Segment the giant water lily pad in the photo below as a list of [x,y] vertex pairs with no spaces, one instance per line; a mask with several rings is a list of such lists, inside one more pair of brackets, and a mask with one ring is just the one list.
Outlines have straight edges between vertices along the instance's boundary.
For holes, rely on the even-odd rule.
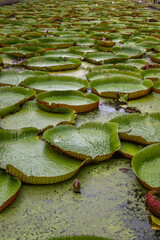
[[160,63],[160,53],[153,55],[151,55],[151,59],[153,62]]
[[77,113],[82,112],[87,112],[92,110],[98,107],[99,102],[100,98],[97,96],[91,93],[86,95],[81,92],[69,90],[67,91],[52,91],[38,94],[37,96],[37,100],[41,107],[43,108],[43,106],[48,108],[53,109],[61,107],[67,107],[75,110]]
[[70,38],[69,39],[67,38],[57,38],[50,37],[46,38],[42,38],[38,39],[39,43],[46,44],[51,44],[57,47],[58,48],[65,48],[73,46],[75,44],[75,40]]
[[83,60],[83,57],[80,51],[76,50],[78,51],[71,49],[67,49],[69,50],[64,49],[66,50],[61,50],[47,51],[45,54],[45,56],[60,57],[64,57],[73,58],[81,60]]
[[37,77],[35,76],[45,75],[46,73],[42,71],[34,71],[28,70],[22,71],[10,70],[6,69],[8,70],[4,70],[0,71],[0,85],[9,86],[19,85],[24,79],[32,76]]
[[154,144],[150,146],[146,147],[137,153],[132,160],[132,167],[133,171],[139,179],[144,186],[149,188],[150,189],[160,189],[160,143],[156,144]]
[[9,114],[9,113],[17,111],[22,104],[28,100],[29,100],[35,97],[36,93],[35,91],[30,89],[26,89],[22,87],[1,87],[0,90],[0,116],[3,116]]
[[58,90],[77,90],[86,91],[88,87],[88,81],[86,80],[70,76],[62,76],[50,75],[46,75],[44,76],[34,77],[30,77],[24,80],[21,84],[23,86],[34,89],[37,92],[49,91]]
[[142,98],[133,100],[128,102],[127,105],[127,107],[136,108],[142,112],[143,113],[147,113],[160,112],[160,103],[159,105],[160,99],[160,95],[153,92],[152,93]]
[[156,143],[160,141],[160,113],[154,113],[149,115],[145,115],[137,113],[133,113],[135,114],[124,114],[124,115],[113,118],[110,122],[114,122],[118,124],[118,130],[120,139],[128,141],[141,143],[146,145]]
[[109,159],[113,154],[116,151],[120,148],[120,144],[117,132],[117,124],[111,123],[104,123],[104,124],[96,122],[89,122],[84,124],[77,128],[72,126],[62,125],[64,126],[58,126],[54,128],[48,130],[43,134],[43,138],[52,145],[70,156],[75,157],[82,160],[86,160],[87,162],[94,161],[101,161]]
[[126,61],[125,64],[131,66],[133,66],[139,69],[143,69],[145,66],[147,62],[145,60],[139,59],[130,59]]
[[119,46],[115,46],[112,48],[112,52],[116,54],[125,54],[129,56],[131,58],[138,58],[142,56],[142,55],[146,50],[143,48],[137,47],[133,45],[134,46],[130,45],[124,45],[126,44]]
[[160,81],[158,81],[153,84],[153,88],[154,92],[159,93],[160,93]]
[[14,114],[11,114],[4,118],[0,120],[0,128],[7,129],[17,129],[29,127],[33,127],[39,130],[40,131],[44,131],[44,129],[49,128],[55,126],[59,124],[73,124],[75,119],[75,114],[74,110],[68,109],[59,109],[58,112],[54,111],[55,112],[50,112],[44,111],[38,107],[37,103],[30,101],[32,102],[27,102],[23,105],[22,109]]
[[21,47],[19,49],[15,47],[8,47],[2,48],[1,52],[7,54],[8,54],[15,57],[20,58],[29,58],[33,56],[37,53],[41,53],[45,51],[45,50],[39,47],[25,46]]
[[0,146],[1,164],[1,168],[7,168],[7,170],[11,175],[16,176],[24,182],[32,184],[50,184],[60,182],[68,179],[74,176],[79,170],[83,163],[77,160],[71,158],[63,154],[56,150],[54,150],[45,142],[39,139],[37,135],[37,131],[31,127],[26,129],[18,130],[6,130],[0,129]]
[[118,152],[120,153],[124,156],[128,158],[131,158],[132,159],[134,155],[144,147],[141,145],[136,144],[134,143],[123,141],[121,141],[121,147]]
[[110,63],[114,63],[123,62],[123,61],[128,59],[129,58],[128,55],[120,54],[113,54],[109,52],[94,52],[96,53],[92,52],[94,53],[87,53],[85,57],[86,60],[92,63],[99,64]]
[[21,181],[17,178],[15,178],[6,173],[4,170],[0,169],[0,212],[10,205],[16,198],[18,194],[18,192],[21,186]]
[[151,79],[152,81],[156,81],[160,80],[160,69],[153,68],[151,69],[147,69],[142,72],[142,75],[144,79]]
[[116,75],[118,76],[113,76],[100,79],[93,80],[90,84],[90,86],[93,92],[103,97],[109,97],[116,98],[117,91],[120,95],[121,96],[125,96],[123,95],[128,94],[128,98],[131,99],[138,98],[142,96],[147,95],[151,90],[153,83],[149,80],[140,81],[140,80],[141,79],[130,76],[126,76]]
[[116,66],[115,69],[111,69],[100,71],[102,72],[90,71],[92,72],[86,75],[86,76],[89,81],[92,81],[98,79],[109,77],[116,76],[117,78],[122,76],[123,77],[128,77],[126,78],[130,77],[128,76],[135,77],[135,79],[139,78],[141,81],[141,74],[133,72],[127,71],[121,71],[117,69],[116,70]]
[[77,59],[67,58],[58,57],[56,58],[44,56],[39,56],[41,57],[34,57],[30,59],[24,63],[25,67],[29,68],[30,69],[40,70],[49,71],[56,71],[65,70],[69,70],[77,68],[81,65],[81,61]]

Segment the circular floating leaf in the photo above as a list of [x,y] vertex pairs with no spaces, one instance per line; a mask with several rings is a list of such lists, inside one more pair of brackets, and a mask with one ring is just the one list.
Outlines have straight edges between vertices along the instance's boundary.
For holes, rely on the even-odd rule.
[[15,178],[6,173],[5,171],[0,169],[0,212],[9,206],[16,198],[18,194],[19,190],[21,186],[21,181],[17,178]]
[[37,133],[34,129],[28,128],[29,129],[15,130],[6,130],[0,129],[0,144],[1,166],[3,168],[7,168],[7,170],[11,175],[16,176],[24,182],[32,184],[50,184],[60,182],[68,179],[74,176],[80,169],[83,165],[83,163],[79,161],[64,155],[58,151],[53,149],[45,142],[39,139]]
[[132,160],[132,167],[133,171],[144,186],[150,189],[160,189],[160,143],[156,144],[154,144],[150,146],[146,147],[138,152],[134,157]]
[[41,57],[34,57],[30,59],[24,63],[26,68],[38,70],[50,71],[54,71],[69,70],[77,68],[81,65],[81,61],[77,59],[67,58],[61,58],[63,57],[56,58],[44,56],[39,56]]
[[130,66],[135,67],[139,69],[140,69],[144,68],[147,62],[141,59],[130,59],[126,61],[125,64]]
[[1,120],[0,124],[0,128],[7,129],[18,129],[22,128],[31,127],[38,129],[38,131],[43,131],[48,128],[53,127],[59,124],[73,124],[75,119],[75,111],[70,109],[59,109],[58,112],[54,111],[55,112],[50,112],[44,111],[38,107],[37,103],[35,102],[27,102],[23,105],[22,109],[14,114],[11,114]]
[[76,50],[78,51],[70,49],[66,50],[65,48],[65,50],[61,50],[47,51],[45,54],[45,56],[60,57],[74,58],[76,59],[83,60],[83,56],[82,56],[80,51]]
[[20,84],[23,80],[29,77],[34,76],[34,77],[47,74],[47,73],[40,71],[34,71],[28,70],[22,71],[10,70],[6,69],[8,70],[4,70],[0,71],[0,85],[5,86],[12,86],[16,85],[16,86]]
[[130,101],[127,103],[127,107],[132,107],[130,108],[134,107],[141,111],[143,113],[149,113],[156,112],[160,112],[160,103],[159,105],[160,99],[160,95],[152,92],[151,94],[139,99],[134,100]]
[[93,80],[105,78],[115,76],[118,78],[119,77],[135,77],[135,79],[139,78],[141,81],[141,75],[137,73],[126,71],[121,71],[117,69],[116,70],[116,66],[115,69],[112,69],[104,70],[100,72],[96,72],[92,71],[92,72],[86,75],[86,76],[89,81],[93,81]]
[[89,81],[78,78],[70,76],[62,76],[50,75],[46,75],[44,76],[30,77],[24,80],[21,84],[22,86],[34,89],[37,92],[49,91],[58,90],[77,90],[86,91],[88,87],[88,82]]
[[134,157],[132,156],[136,156],[134,155],[144,147],[142,145],[138,145],[133,143],[122,141],[121,142],[121,148],[119,149],[119,153],[120,153],[124,156],[131,159]]
[[112,48],[112,52],[116,54],[125,54],[129,56],[131,58],[138,58],[142,56],[142,55],[146,50],[142,48],[130,45],[123,45],[119,46],[116,46]]
[[160,113],[154,113],[149,115],[145,115],[137,113],[132,113],[134,114],[125,114],[112,119],[110,122],[113,122],[118,123],[118,130],[120,139],[128,141],[131,141],[141,143],[146,145],[156,143],[160,141]]
[[83,112],[87,112],[92,110],[98,107],[99,102],[100,98],[97,96],[91,93],[85,95],[84,93],[76,91],[69,90],[67,91],[53,91],[49,92],[41,93],[37,95],[37,100],[40,105],[41,108],[47,108],[52,109],[64,107],[65,108],[70,108],[74,110],[78,113]]
[[151,69],[147,69],[142,72],[142,77],[145,79],[151,79],[152,81],[156,81],[160,80],[160,69],[157,69],[153,68]]
[[153,62],[160,63],[160,53],[153,55],[151,55],[151,59]]
[[153,88],[154,92],[159,93],[160,93],[160,81],[158,81],[153,84]]
[[123,95],[128,94],[128,98],[130,99],[139,98],[139,97],[147,95],[151,90],[153,84],[152,83],[150,80],[141,81],[139,80],[141,79],[130,76],[122,76],[118,75],[116,76],[106,77],[106,78],[94,80],[90,83],[90,86],[93,92],[103,97],[107,97],[116,98],[116,95],[117,91],[120,95],[121,96],[125,96]]
[[30,89],[26,89],[22,87],[1,87],[0,90],[0,116],[3,116],[15,111],[19,110],[19,109],[22,104],[28,100],[32,99],[35,97],[36,93],[35,91]]
[[15,47],[6,47],[1,49],[1,52],[7,54],[11,55],[18,58],[29,58],[33,56],[37,53],[41,53],[45,51],[45,50],[39,47],[25,46],[21,47],[19,49]]
[[43,134],[43,138],[52,145],[63,152],[71,156],[82,160],[86,160],[88,164],[88,162],[97,161],[101,161],[109,159],[114,153],[116,151],[120,148],[120,143],[118,138],[117,129],[117,124],[111,123],[104,123],[104,124],[96,122],[89,122],[82,125],[78,128],[72,126],[62,125],[48,130]]
[[116,63],[121,62],[129,58],[128,55],[121,54],[117,54],[115,55],[109,52],[94,52],[96,53],[92,52],[94,53],[87,53],[85,57],[86,60],[92,63],[98,64],[111,63]]

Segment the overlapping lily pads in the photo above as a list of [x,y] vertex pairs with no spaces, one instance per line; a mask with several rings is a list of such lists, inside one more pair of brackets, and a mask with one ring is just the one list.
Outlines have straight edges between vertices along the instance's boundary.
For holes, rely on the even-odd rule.
[[160,143],[156,144],[154,144],[150,146],[146,147],[137,153],[132,160],[132,168],[134,172],[144,186],[150,189],[154,189],[159,190],[160,188]]
[[61,124],[73,124],[75,120],[75,111],[70,109],[58,109],[58,113],[56,110],[52,112],[43,111],[43,110],[39,108],[36,102],[29,101],[24,104],[21,110],[13,114],[11,114],[4,118],[0,120],[0,128],[7,129],[19,129],[28,127],[32,127],[38,129],[39,132],[41,132],[48,128]]
[[65,107],[70,108],[74,110],[78,113],[83,112],[87,112],[92,110],[98,107],[98,106],[100,99],[99,97],[91,93],[85,95],[84,93],[76,91],[69,90],[67,91],[52,91],[38,94],[37,96],[37,100],[39,104],[40,107],[46,109],[53,109],[62,107],[67,108]]
[[94,161],[101,161],[109,159],[114,153],[116,151],[120,148],[120,144],[117,132],[117,124],[111,123],[103,123],[105,124],[94,122],[89,122],[84,124],[77,128],[72,126],[62,125],[48,130],[43,134],[43,138],[52,145],[58,149],[71,156],[82,160],[86,160],[87,163]]
[[50,71],[56,71],[67,70],[74,69],[78,68],[81,64],[81,61],[77,59],[67,58],[58,57],[56,58],[44,56],[38,56],[40,57],[35,57],[31,58],[27,61],[24,64],[25,67],[31,69],[37,70]]
[[46,75],[44,76],[30,77],[24,80],[21,84],[22,86],[34,89],[37,92],[49,91],[58,90],[77,90],[86,91],[88,87],[88,81],[86,80],[70,76],[62,76],[50,75]]
[[26,89],[22,87],[1,87],[0,90],[0,116],[3,116],[16,111],[19,110],[20,106],[25,102],[28,100],[32,99],[35,97],[36,93],[34,90],[30,89]]
[[1,168],[7,168],[8,173],[14,176],[16,176],[24,182],[32,184],[50,184],[60,182],[68,179],[74,176],[80,169],[83,165],[83,163],[77,160],[64,155],[57,150],[53,150],[47,143],[39,139],[37,135],[37,131],[31,127],[26,129],[18,130],[6,130],[0,129],[0,144],[1,164]]
[[0,169],[0,212],[10,205],[16,198],[18,194],[19,190],[21,186],[21,181],[17,178],[12,177],[11,175],[7,174],[6,173],[4,170]]
[[141,97],[147,95],[151,90],[153,84],[152,83],[150,80],[141,81],[139,80],[141,79],[130,76],[124,76],[119,75],[115,76],[107,77],[106,78],[94,80],[90,83],[90,86],[93,92],[103,97],[107,97],[116,98],[116,95],[117,91],[120,95],[121,96],[125,96],[123,95],[128,94],[128,99],[132,99]]
[[120,139],[127,141],[136,142],[141,143],[147,145],[160,142],[160,113],[144,114],[134,113],[132,114],[125,114],[112,119],[110,122],[114,122],[118,124],[118,131]]

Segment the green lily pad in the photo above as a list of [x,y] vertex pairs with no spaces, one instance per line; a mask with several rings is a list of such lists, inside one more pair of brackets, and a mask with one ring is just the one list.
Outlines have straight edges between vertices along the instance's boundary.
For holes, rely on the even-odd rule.
[[79,46],[91,46],[89,47],[94,46],[94,40],[93,39],[85,38],[80,38],[76,40],[76,45]]
[[4,70],[0,71],[0,86],[15,86],[15,85],[17,86],[25,79],[29,77],[34,76],[34,77],[47,74],[48,73],[46,73],[42,71],[34,71],[28,70],[22,71],[10,70],[6,69],[8,70]]
[[160,93],[160,81],[155,82],[153,84],[153,88],[154,92],[159,93]]
[[29,58],[35,55],[35,54],[44,52],[45,50],[39,47],[25,46],[21,47],[19,49],[15,47],[6,47],[1,49],[1,52],[5,54],[8,54],[15,57],[20,58]]
[[95,72],[102,72],[106,70],[112,70],[110,69],[114,70],[115,69],[120,71],[133,72],[139,74],[143,71],[141,69],[137,69],[137,67],[128,65],[123,63],[118,63],[116,64],[106,64],[98,66],[95,67],[91,69],[91,73],[92,71]]
[[155,113],[147,115],[148,114],[145,115],[137,113],[132,113],[134,114],[125,114],[112,119],[110,122],[114,122],[118,124],[118,130],[120,139],[128,141],[141,143],[146,145],[156,143],[160,141],[160,113]]
[[78,113],[83,112],[87,112],[92,110],[98,107],[98,106],[100,99],[99,97],[91,93],[85,95],[84,93],[76,91],[69,90],[67,91],[53,91],[41,93],[37,95],[37,100],[41,108],[46,109],[46,108],[51,109],[60,108],[58,107],[70,108],[74,110]]
[[154,189],[159,190],[160,188],[160,143],[156,144],[154,144],[150,146],[146,147],[137,153],[132,160],[132,167],[133,171],[144,186],[150,189]]
[[38,131],[42,132],[46,129],[61,124],[73,124],[75,120],[75,111],[70,109],[59,109],[58,112],[54,111],[55,112],[50,112],[44,111],[38,107],[37,103],[35,102],[29,101],[24,104],[21,110],[15,113],[16,114],[11,114],[4,118],[0,120],[0,128],[7,129],[17,129],[31,127],[38,129]]
[[43,76],[35,77],[30,77],[24,80],[21,84],[22,86],[34,89],[37,92],[49,91],[58,90],[77,90],[86,91],[88,87],[88,82],[89,81],[78,78],[70,76],[62,76],[47,75]]
[[154,46],[153,49],[155,52],[160,53],[160,45],[156,46]]
[[158,53],[154,55],[151,55],[151,59],[153,62],[160,63],[160,53]]
[[82,160],[86,160],[88,164],[88,162],[97,161],[101,161],[109,159],[113,154],[116,151],[120,148],[120,143],[117,132],[117,124],[104,123],[104,124],[96,122],[89,122],[84,124],[77,128],[72,126],[62,125],[48,130],[43,134],[43,138],[48,142],[55,147],[59,149],[63,152],[71,156]]
[[127,44],[129,45],[114,46],[112,49],[112,52],[116,54],[125,54],[129,56],[131,58],[137,58],[141,57],[146,50],[142,48],[131,45]]
[[96,72],[92,71],[92,72],[86,75],[87,79],[90,81],[92,81],[98,79],[110,77],[114,76],[119,77],[123,76],[126,77],[130,77],[128,76],[135,77],[135,79],[139,78],[141,81],[141,75],[137,73],[126,71],[121,71],[117,69],[107,69],[109,70],[104,70],[100,72]]
[[77,68],[81,65],[81,61],[77,59],[69,58],[65,58],[59,57],[56,58],[44,56],[39,56],[41,57],[35,57],[31,58],[27,61],[24,63],[26,68],[38,70],[50,71],[54,71],[69,70]]
[[120,153],[124,156],[131,159],[134,157],[132,156],[136,156],[134,155],[144,147],[141,145],[135,144],[130,142],[122,141],[121,142],[121,148],[117,151]]
[[30,89],[26,89],[22,87],[1,87],[0,90],[0,116],[3,116],[16,111],[19,110],[20,106],[24,104],[27,100],[33,99],[35,97],[36,93],[35,91]]
[[143,113],[147,113],[160,112],[160,103],[159,105],[160,99],[160,95],[152,92],[152,93],[142,98],[130,101],[127,103],[127,107],[135,107]]
[[27,128],[28,129],[14,130],[8,130],[0,129],[0,144],[1,166],[3,168],[7,168],[8,173],[12,175],[17,177],[24,182],[32,184],[50,184],[60,182],[68,179],[74,176],[80,169],[83,165],[83,163],[79,161],[62,154],[58,150],[54,150],[44,141],[40,140],[35,129]]
[[126,61],[125,64],[131,66],[135,67],[139,69],[140,69],[144,68],[147,62],[141,59],[130,59]]
[[113,54],[109,52],[94,52],[96,53],[92,52],[94,53],[87,53],[85,57],[86,60],[92,63],[96,64],[113,63],[123,62],[123,61],[128,59],[129,58],[128,55],[120,54]]
[[59,49],[61,50],[57,50],[47,51],[45,54],[45,56],[60,57],[74,58],[76,59],[83,60],[83,57],[80,51],[76,50],[78,51],[70,49],[66,50],[65,48],[65,50]]
[[18,194],[18,192],[21,186],[21,181],[17,178],[15,178],[11,176],[10,175],[5,173],[5,171],[0,169],[0,212],[10,205],[16,198]]
[[58,48],[65,48],[73,46],[75,44],[75,40],[71,38],[70,39],[66,38],[60,38],[52,37],[48,37],[46,38],[42,38],[38,39],[39,43],[46,44],[51,44],[57,47]]
[[145,70],[141,73],[143,78],[146,79],[151,79],[152,81],[156,81],[160,80],[160,69],[153,68],[151,69],[147,69]]
[[139,80],[141,79],[130,76],[126,76],[116,75],[118,76],[113,76],[100,79],[94,80],[90,83],[90,86],[93,92],[103,97],[109,97],[116,98],[116,95],[117,91],[120,95],[121,96],[125,96],[123,95],[128,94],[128,98],[131,99],[138,98],[148,94],[151,90],[153,84],[152,83],[150,80],[141,81]]

